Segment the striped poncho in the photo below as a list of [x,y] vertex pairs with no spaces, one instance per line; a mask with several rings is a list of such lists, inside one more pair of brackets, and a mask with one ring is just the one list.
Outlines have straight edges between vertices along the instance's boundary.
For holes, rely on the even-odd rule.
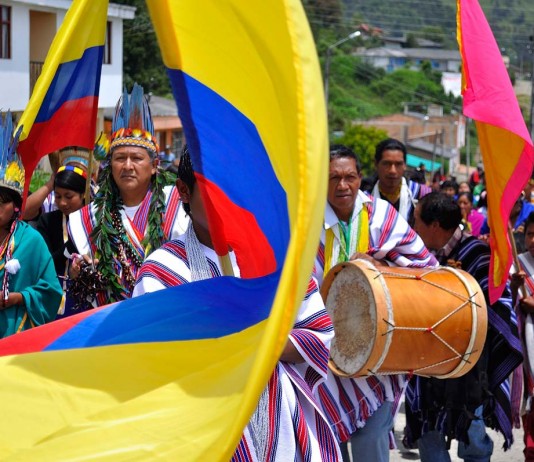
[[502,433],[505,439],[504,447],[509,448],[513,441],[512,428],[512,416],[508,378],[513,371],[522,362],[522,349],[517,327],[517,321],[512,306],[511,294],[508,285],[497,302],[490,306],[488,292],[488,280],[490,257],[490,250],[487,244],[471,236],[463,234],[459,228],[445,247],[446,251],[440,258],[440,263],[445,264],[451,260],[461,263],[462,269],[472,275],[478,282],[484,294],[488,308],[488,331],[483,354],[473,369],[463,377],[443,380],[419,377],[415,377],[411,380],[407,390],[407,425],[406,441],[409,446],[427,431],[437,430],[452,438],[468,443],[467,432],[475,411],[480,405],[484,406],[484,416],[486,424]]
[[[69,239],[78,254],[88,255],[94,260],[96,253],[104,251],[97,248],[91,236],[96,224],[96,206],[92,203],[69,215],[68,228]],[[123,208],[119,210],[127,240],[142,262],[145,257],[145,249],[142,243],[149,226],[148,220],[149,216],[152,192],[148,191],[131,220]],[[189,224],[189,220],[182,206],[179,194],[176,187],[166,186],[164,190],[166,198],[166,207],[163,219],[163,233],[165,240],[169,240],[183,233]],[[114,254],[114,271],[123,288],[128,286],[124,276],[124,271],[118,258]],[[94,306],[100,306],[111,302],[109,291],[97,291]],[[139,268],[134,261],[129,260],[129,270],[136,276]],[[123,294],[123,298],[128,298],[132,295],[126,291]],[[118,239],[122,236],[117,236],[113,239]]]
[[[315,282],[312,278],[289,338],[304,359],[304,363],[296,364],[279,361],[263,393],[260,403],[264,403],[263,415],[259,404],[251,422],[246,428],[232,460],[236,461],[277,461],[281,462],[297,460],[318,461],[333,461],[342,460],[336,439],[314,396],[318,386],[326,378],[330,343],[333,336],[333,328]],[[192,282],[192,264],[186,252],[186,234],[165,244],[149,256],[141,268],[133,296]],[[207,261],[211,277],[220,277],[222,273],[215,251],[200,244]],[[253,418],[264,422],[258,426],[268,429],[265,435],[260,436],[252,422]],[[240,275],[233,251],[230,256],[235,275]]]
[[[368,254],[378,260],[382,260],[393,266],[412,267],[432,266],[438,264],[421,239],[395,209],[386,201],[379,199],[372,199],[359,190],[352,216],[352,230],[360,229],[359,240],[351,239],[351,243],[344,260],[340,256],[341,225],[332,208],[327,204],[323,231],[314,269],[314,275],[321,283],[325,272],[341,260],[346,261],[357,250]],[[326,383],[318,387],[318,395],[324,410],[339,440],[344,442],[359,428],[363,427],[370,416],[386,401],[394,402],[399,399],[405,379],[404,375],[380,376],[364,378],[339,378],[329,371]],[[359,226],[362,219],[367,223],[367,230]],[[330,241],[329,234],[334,236],[332,245],[325,245]],[[362,248],[362,240],[367,248]]]

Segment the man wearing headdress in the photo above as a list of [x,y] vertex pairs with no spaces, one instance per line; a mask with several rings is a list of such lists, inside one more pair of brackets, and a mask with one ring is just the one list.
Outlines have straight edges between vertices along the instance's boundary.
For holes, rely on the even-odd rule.
[[180,204],[179,194],[175,187],[165,187],[165,178],[158,166],[158,147],[154,134],[153,123],[147,101],[140,86],[135,83],[130,96],[126,92],[118,102],[113,120],[111,140],[108,153],[98,181],[99,192],[93,203],[70,215],[68,230],[74,253],[84,255],[83,259],[75,257],[72,261],[70,275],[74,280],[72,290],[82,298],[93,296],[85,290],[91,286],[96,293],[96,306],[102,305],[130,297],[138,270],[148,253],[160,247],[164,242],[185,231],[188,219]]
[[[359,257],[369,260],[377,266],[382,264],[407,267],[420,267],[431,266],[437,263],[420,238],[397,211],[386,201],[368,196],[359,190],[361,182],[361,165],[355,153],[344,145],[332,145],[330,149],[329,180],[324,223],[319,249],[314,268],[314,275],[321,285],[326,274],[334,265]],[[325,383],[319,386],[318,394],[326,414],[340,442],[351,441],[352,459],[379,462],[389,460],[389,434],[393,424],[393,409],[401,394],[405,375],[378,376],[355,378],[340,378],[329,372]],[[347,444],[341,444],[345,462],[349,460]]]
[[[283,352],[260,399],[256,410],[243,434],[232,461],[277,461],[281,462],[298,460],[321,461],[339,461],[339,449],[334,435],[313,396],[313,392],[326,376],[329,346],[333,333],[332,324],[326,312],[315,282],[312,278]],[[139,278],[134,290],[134,296],[200,280],[222,276],[222,271],[212,243],[206,212],[194,174],[189,153],[185,147],[178,169],[178,187],[186,209],[191,216],[190,225],[184,234],[165,244],[149,256],[139,272]],[[229,252],[234,274],[239,276],[240,270],[233,251]]]
[[0,114],[0,282],[0,337],[5,337],[54,320],[62,297],[62,291],[57,279],[52,258],[43,239],[40,234],[20,219],[22,204],[22,193],[24,186],[24,168],[16,153],[16,148],[20,130],[13,136],[12,115],[8,112],[3,122]]

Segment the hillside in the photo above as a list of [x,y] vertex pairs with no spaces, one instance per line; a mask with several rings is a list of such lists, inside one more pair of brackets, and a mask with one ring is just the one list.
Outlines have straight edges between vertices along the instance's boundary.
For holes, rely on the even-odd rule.
[[[389,34],[394,35],[399,35],[403,33],[425,34],[439,40],[448,48],[456,47],[455,26],[456,16],[456,0],[342,0],[342,15],[331,19],[336,20],[341,24],[355,24],[362,22],[379,27]],[[532,61],[527,46],[531,43],[529,37],[534,35],[534,2],[530,0],[479,0],[489,23],[500,46],[510,58],[512,63],[519,67],[526,61]]]

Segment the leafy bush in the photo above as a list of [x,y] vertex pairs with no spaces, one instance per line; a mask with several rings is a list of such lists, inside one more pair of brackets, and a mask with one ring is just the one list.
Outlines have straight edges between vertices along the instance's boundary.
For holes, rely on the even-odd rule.
[[344,135],[338,138],[333,142],[343,144],[351,148],[357,155],[362,165],[362,168],[364,175],[370,175],[374,170],[374,161],[375,147],[379,142],[388,137],[388,133],[384,130],[372,126],[356,125],[350,125],[345,128]]

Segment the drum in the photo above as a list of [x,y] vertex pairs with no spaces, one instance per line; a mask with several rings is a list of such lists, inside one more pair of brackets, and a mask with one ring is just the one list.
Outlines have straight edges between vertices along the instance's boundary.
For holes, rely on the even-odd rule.
[[464,271],[448,267],[421,268],[377,267],[365,260],[356,260],[336,265],[327,275],[322,285],[321,292],[334,326],[335,334],[331,347],[330,369],[339,376],[352,377],[386,374],[414,374],[428,377],[445,378],[455,378],[466,374],[478,360],[483,350],[487,328],[487,308],[481,288],[473,277]]

